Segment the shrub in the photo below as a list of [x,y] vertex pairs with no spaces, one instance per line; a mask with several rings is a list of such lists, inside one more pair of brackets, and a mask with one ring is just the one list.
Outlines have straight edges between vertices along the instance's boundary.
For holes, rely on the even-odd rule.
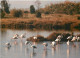
[[49,11],[46,11],[45,14],[49,14]]
[[79,25],[74,27],[75,28],[80,30],[80,23]]
[[5,14],[3,10],[1,9],[0,8],[1,13],[0,14],[1,18],[4,18]]
[[41,12],[37,12],[36,15],[36,17],[41,18]]
[[13,10],[12,16],[13,15],[15,17],[22,17],[23,15],[23,14],[22,10]]
[[77,20],[80,20],[80,16],[76,17],[79,19]]
[[30,13],[33,14],[35,13],[35,10],[34,5],[31,5],[30,8]]
[[24,13],[30,13],[28,11],[24,11]]

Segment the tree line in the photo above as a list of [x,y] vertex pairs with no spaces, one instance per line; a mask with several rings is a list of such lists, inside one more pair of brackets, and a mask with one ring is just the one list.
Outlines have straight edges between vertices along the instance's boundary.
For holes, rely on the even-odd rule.
[[80,2],[77,3],[73,2],[66,2],[62,3],[56,4],[51,4],[47,6],[44,6],[46,7],[41,10],[41,11],[46,14],[53,14],[57,13],[62,14],[72,15],[76,14],[80,14]]

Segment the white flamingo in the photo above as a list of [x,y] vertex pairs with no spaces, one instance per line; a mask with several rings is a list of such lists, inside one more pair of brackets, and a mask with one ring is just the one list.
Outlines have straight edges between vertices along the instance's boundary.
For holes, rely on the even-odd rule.
[[54,41],[59,42],[60,42],[63,37],[62,35],[58,35],[57,39]]
[[61,39],[64,37],[62,35],[57,35],[59,36],[56,38]]
[[80,37],[77,37],[77,41],[79,41],[80,39]]
[[47,43],[43,43],[44,47],[44,49],[46,49],[48,45]]
[[56,42],[54,41],[51,43],[52,47],[55,47],[56,46]]
[[26,38],[26,33],[23,34],[22,33],[20,37],[21,39]]
[[72,36],[68,36],[67,38],[68,40],[72,39]]
[[74,36],[71,41],[73,42],[76,41],[76,37]]
[[28,45],[30,42],[29,41],[25,41],[25,45]]
[[15,34],[13,38],[14,39],[18,39],[19,35],[17,34]]
[[67,44],[68,46],[70,43],[68,39]]
[[31,48],[33,48],[33,53],[34,51],[34,49],[38,48],[34,45],[31,45]]
[[34,36],[33,39],[37,39],[37,36]]
[[60,40],[58,38],[54,41],[59,42]]

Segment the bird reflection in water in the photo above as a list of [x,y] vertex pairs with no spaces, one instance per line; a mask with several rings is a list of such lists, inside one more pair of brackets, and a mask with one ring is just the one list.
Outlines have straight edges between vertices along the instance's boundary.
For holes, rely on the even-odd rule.
[[25,56],[29,54],[29,48],[27,46],[25,49]]
[[48,52],[47,54],[47,49],[44,49],[43,54],[43,58],[47,58]]
[[76,47],[76,46],[75,42],[71,42],[74,44],[71,46],[75,47]]
[[60,53],[60,44],[57,44],[55,50],[56,48],[56,52],[59,53]]
[[11,46],[7,46],[6,48],[5,46],[5,52],[9,53],[7,52],[10,50]]
[[54,56],[55,50],[57,49],[53,48],[52,49],[52,56]]
[[22,51],[23,45],[23,41],[20,41],[20,51]]
[[5,49],[6,51],[10,50],[11,47],[6,47]]
[[69,45],[67,48],[67,58],[69,58],[70,52]]
[[36,52],[34,51],[30,54],[30,58],[34,58],[36,56]]
[[78,51],[80,47],[80,45],[77,41],[76,47]]
[[5,43],[6,48],[5,49],[5,50],[9,50],[11,48],[11,44],[12,43],[9,42]]
[[37,45],[37,42],[33,42],[33,45]]
[[14,41],[14,45],[18,45],[18,42],[16,41]]
[[9,53],[11,47],[5,47],[5,53]]

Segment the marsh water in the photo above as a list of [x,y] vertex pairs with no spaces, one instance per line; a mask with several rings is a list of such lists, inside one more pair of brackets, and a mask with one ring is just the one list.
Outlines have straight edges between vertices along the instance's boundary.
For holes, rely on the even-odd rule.
[[[34,50],[34,52],[30,45],[25,45],[25,43],[26,39],[32,36],[41,35],[45,37],[49,36],[52,32],[69,32],[70,34],[70,31],[45,31],[44,30],[42,31],[43,30],[39,31],[23,30],[12,30],[8,29],[6,30],[1,30],[0,33],[1,31],[0,45],[0,58],[80,58],[80,42],[74,42],[75,46],[73,46],[73,42],[72,44],[71,42],[69,46],[67,46],[66,42],[62,42],[61,44],[56,45],[55,49],[54,47],[53,49],[50,44],[52,42],[48,41],[47,40],[48,45],[47,49],[44,49],[44,46],[41,44],[44,42],[30,42],[36,45],[37,47],[38,48]],[[14,35],[15,34],[19,34],[20,35],[24,33],[26,33],[26,38],[25,38],[21,40],[22,39],[17,39],[16,41],[12,39],[11,41],[11,39]],[[11,47],[9,48],[8,49],[5,45],[6,42],[10,42],[11,43]],[[75,36],[76,34],[80,34],[79,30],[78,32],[76,31],[74,31]]]

